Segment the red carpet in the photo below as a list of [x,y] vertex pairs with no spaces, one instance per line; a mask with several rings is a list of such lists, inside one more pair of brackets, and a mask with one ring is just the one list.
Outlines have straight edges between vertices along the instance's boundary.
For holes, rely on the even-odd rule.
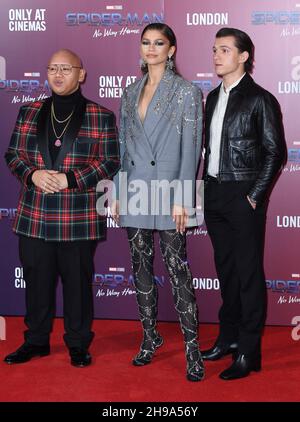
[[[36,359],[24,364],[9,366],[2,362],[3,357],[17,348],[23,341],[22,332],[24,327],[22,318],[6,317],[7,328],[6,341],[0,341],[0,371],[1,375],[0,390],[0,402],[37,402],[44,401],[65,402],[83,401],[110,402],[130,401],[156,402],[177,401],[184,402],[223,401],[227,402],[236,401],[244,402],[251,401],[300,401],[300,343],[292,340],[290,327],[267,327],[263,339],[263,370],[259,373],[253,373],[245,379],[226,382],[219,379],[217,375],[231,363],[230,357],[217,362],[207,362],[206,367],[206,379],[199,383],[192,383],[185,380],[185,361],[183,351],[183,343],[179,325],[175,323],[159,323],[159,329],[166,343],[158,351],[153,363],[143,368],[136,368],[131,365],[131,358],[137,351],[141,337],[140,324],[134,321],[118,321],[96,320],[94,324],[95,338],[91,348],[93,359],[92,366],[85,368],[74,368],[69,363],[69,358],[62,339],[63,331],[62,320],[56,319],[51,342],[51,356]],[[218,327],[214,325],[201,325],[200,329],[202,349],[210,346],[215,338]]]

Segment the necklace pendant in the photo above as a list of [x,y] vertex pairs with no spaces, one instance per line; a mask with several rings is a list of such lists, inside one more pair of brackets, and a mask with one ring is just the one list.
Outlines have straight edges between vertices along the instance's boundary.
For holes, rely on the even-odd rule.
[[56,147],[60,147],[62,144],[61,140],[60,139],[56,139],[54,144]]

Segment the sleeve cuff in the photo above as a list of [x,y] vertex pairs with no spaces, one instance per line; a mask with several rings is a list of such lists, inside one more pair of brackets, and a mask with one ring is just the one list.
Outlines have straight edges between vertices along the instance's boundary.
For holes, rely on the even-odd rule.
[[31,172],[27,177],[26,183],[28,188],[31,188],[33,185],[32,177],[35,170]]
[[73,171],[70,171],[66,173],[66,175],[68,183],[68,189],[73,189],[78,188],[78,186],[75,175]]

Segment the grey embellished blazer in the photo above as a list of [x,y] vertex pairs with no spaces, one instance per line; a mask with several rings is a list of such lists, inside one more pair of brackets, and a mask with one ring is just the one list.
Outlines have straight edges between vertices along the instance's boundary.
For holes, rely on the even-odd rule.
[[[159,84],[149,105],[143,123],[139,117],[138,110],[139,99],[143,88],[148,78],[147,74],[142,78],[126,88],[122,97],[120,119],[120,131],[121,169],[115,181],[120,202],[120,225],[124,227],[134,227],[163,230],[175,229],[175,224],[172,219],[171,213],[174,204],[179,204],[188,207],[192,207],[195,194],[195,179],[199,160],[202,136],[202,93],[198,88],[170,70],[166,70]],[[171,189],[167,188],[171,182]],[[196,225],[191,223],[187,225]]]

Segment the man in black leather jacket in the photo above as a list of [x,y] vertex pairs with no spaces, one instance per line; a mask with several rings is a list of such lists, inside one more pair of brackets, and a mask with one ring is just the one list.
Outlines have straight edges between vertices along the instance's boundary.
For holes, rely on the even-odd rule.
[[213,244],[216,268],[220,282],[223,303],[219,311],[220,327],[219,335],[213,347],[203,352],[203,359],[216,360],[233,352],[233,364],[219,375],[221,379],[228,380],[241,378],[261,369],[261,335],[266,315],[266,293],[263,263],[264,234],[268,194],[285,159],[285,144],[280,107],[274,96],[254,82],[250,75],[253,69],[254,53],[254,46],[250,38],[245,32],[231,28],[223,28],[218,31],[213,49],[214,63],[217,75],[223,79],[222,83],[208,95],[206,106],[205,128],[206,138],[205,143],[206,151],[204,167],[205,193],[205,217],[207,228]]

